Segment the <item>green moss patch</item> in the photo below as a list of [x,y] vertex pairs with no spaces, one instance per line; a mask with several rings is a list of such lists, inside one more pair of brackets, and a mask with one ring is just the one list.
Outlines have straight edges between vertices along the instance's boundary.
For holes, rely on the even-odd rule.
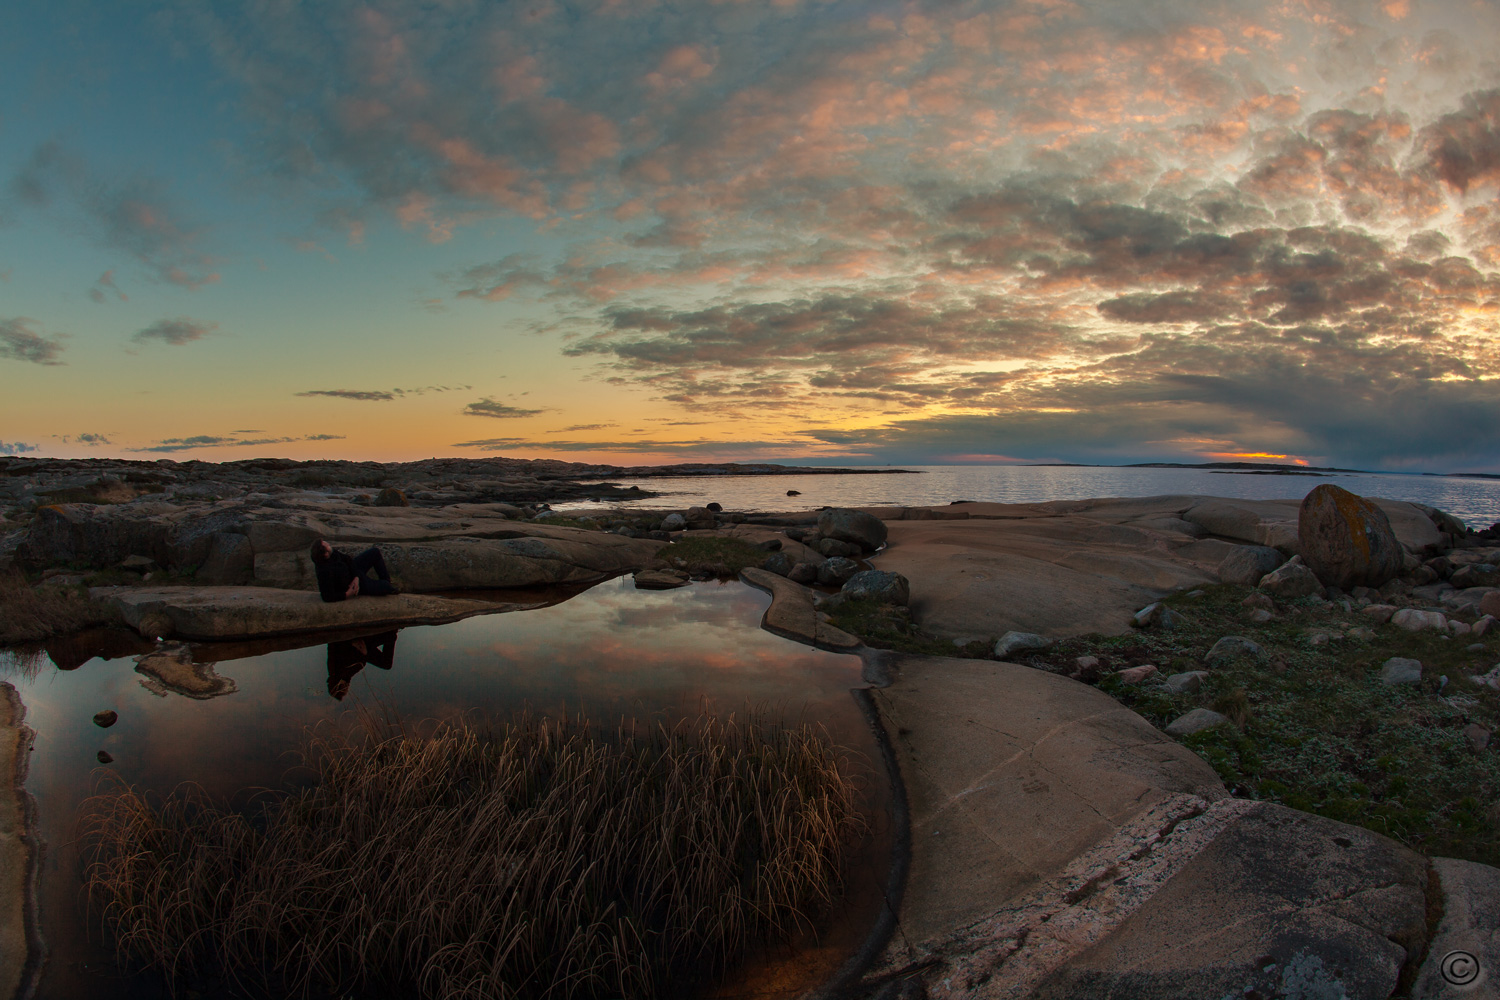
[[748,567],[757,567],[771,554],[766,550],[737,538],[712,536],[682,538],[663,547],[657,557],[659,561],[691,573],[712,572],[719,574],[732,574]]

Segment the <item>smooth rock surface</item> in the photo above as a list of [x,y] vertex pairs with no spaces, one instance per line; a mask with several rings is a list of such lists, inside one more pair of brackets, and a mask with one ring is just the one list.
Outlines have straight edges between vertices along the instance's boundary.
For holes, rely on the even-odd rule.
[[1299,547],[1302,560],[1324,585],[1347,590],[1355,586],[1378,587],[1400,574],[1405,553],[1384,511],[1373,502],[1340,487],[1326,483],[1317,486],[1307,494],[1300,507],[1298,526]]
[[1403,608],[1393,613],[1389,620],[1391,624],[1408,631],[1419,631],[1429,629],[1439,631],[1445,631],[1447,627],[1447,617],[1439,612],[1433,612],[1409,608]]
[[1399,657],[1391,657],[1383,663],[1379,674],[1381,682],[1387,685],[1410,684],[1416,684],[1420,682],[1422,674],[1422,665],[1420,661],[1411,658]]
[[757,568],[745,568],[740,574],[742,581],[772,595],[772,603],[763,616],[761,624],[767,631],[816,647],[837,652],[851,652],[863,647],[859,639],[820,620],[814,602],[814,592],[807,587],[768,571]]
[[326,604],[316,592],[279,590],[261,587],[93,587],[90,596],[119,610],[125,623],[148,637],[165,636],[187,640],[231,640],[360,627],[444,624],[475,615],[513,610],[521,606],[409,594],[384,597],[362,597]]
[[[1411,992],[1412,1000],[1478,1000],[1500,996],[1500,869],[1469,861],[1434,857],[1432,864],[1442,891],[1443,915],[1433,936]],[[1471,979],[1460,988],[1444,979],[1445,963],[1449,977]]]
[[997,640],[993,648],[993,654],[998,659],[1003,660],[1015,655],[1045,650],[1055,644],[1054,640],[1038,634],[1015,631],[1008,631]]
[[1287,557],[1277,549],[1266,546],[1248,545],[1238,545],[1219,563],[1218,572],[1222,582],[1254,586],[1267,574],[1272,572],[1287,561]]
[[653,590],[673,589],[688,585],[690,576],[682,570],[663,568],[655,568],[637,571],[633,576],[633,582],[636,589]]

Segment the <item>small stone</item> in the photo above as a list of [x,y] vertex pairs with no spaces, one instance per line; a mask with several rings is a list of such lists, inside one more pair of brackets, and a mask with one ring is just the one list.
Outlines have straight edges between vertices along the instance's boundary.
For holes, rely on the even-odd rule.
[[651,590],[658,590],[675,589],[687,585],[689,578],[688,573],[675,569],[658,568],[641,570],[636,572],[632,578],[636,589]]
[[1135,626],[1139,628],[1156,627],[1169,630],[1177,627],[1185,623],[1183,617],[1160,602],[1155,602],[1136,612],[1132,619]]
[[1383,664],[1380,673],[1380,679],[1385,685],[1415,684],[1420,682],[1422,671],[1422,664],[1418,660],[1400,657],[1392,657]]
[[1465,647],[1465,652],[1483,652],[1486,648],[1484,644],[1476,642]]
[[788,576],[797,562],[787,553],[778,551],[771,554],[761,563],[761,568],[782,576]]
[[1158,668],[1151,664],[1145,664],[1118,671],[1115,676],[1126,684],[1138,684],[1158,674]]
[[1038,634],[1013,631],[1008,631],[998,639],[994,647],[993,654],[998,659],[1004,660],[1019,653],[1038,652],[1049,648],[1055,644],[1053,640]]
[[118,719],[118,713],[113,710],[106,710],[96,713],[93,717],[94,725],[104,728],[108,728],[114,725]]
[[1471,634],[1476,637],[1483,636],[1494,627],[1497,619],[1493,616],[1486,614],[1473,624]]
[[1390,619],[1391,624],[1406,630],[1415,632],[1427,629],[1442,631],[1447,630],[1448,620],[1444,614],[1437,612],[1405,608],[1394,613]]
[[1204,681],[1210,677],[1210,673],[1206,671],[1189,671],[1170,675],[1166,680],[1166,685],[1174,694],[1180,694],[1197,692],[1201,687]]
[[1230,720],[1221,714],[1206,708],[1197,708],[1181,716],[1166,727],[1166,733],[1175,736],[1184,736],[1214,728],[1231,725]]
[[1376,636],[1375,630],[1365,627],[1356,627],[1351,629],[1347,632],[1347,636],[1351,639],[1366,642],[1374,640]]
[[1492,733],[1488,728],[1476,723],[1469,723],[1461,731],[1473,750],[1477,752],[1485,750],[1491,741]]
[[1244,607],[1274,611],[1275,605],[1273,600],[1268,595],[1261,593],[1254,593],[1244,599],[1240,604]]
[[1472,630],[1472,626],[1467,623],[1457,620],[1448,620],[1448,630],[1451,636],[1461,636],[1470,634]]
[[96,758],[98,763],[107,765],[114,761],[113,755],[104,750],[97,751]]
[[1271,611],[1263,608],[1256,608],[1245,614],[1245,619],[1251,623],[1262,624],[1272,621],[1275,616]]
[[786,490],[786,496],[800,496],[802,491],[795,490]]
[[1097,657],[1089,655],[1076,657],[1074,661],[1074,668],[1079,671],[1096,670],[1100,667],[1100,662]]
[[1398,609],[1394,605],[1384,604],[1371,604],[1361,609],[1361,613],[1381,623],[1388,622]]
[[1185,596],[1188,599],[1199,599],[1206,596],[1206,591],[1199,589],[1188,592]]
[[1500,664],[1496,664],[1488,673],[1481,675],[1471,675],[1471,679],[1475,684],[1489,687],[1496,690],[1500,690]]
[[128,571],[144,574],[157,568],[156,562],[151,558],[140,555],[130,555],[116,564],[116,568]]
[[1261,647],[1256,643],[1240,636],[1226,636],[1219,639],[1208,652],[1206,659],[1210,661],[1236,659],[1243,657],[1256,657],[1260,655]]
[[682,514],[674,512],[666,516],[661,523],[661,530],[672,532],[685,530],[687,524],[686,520]]
[[1308,636],[1308,641],[1311,646],[1325,646],[1333,639],[1333,635],[1325,631],[1313,631]]

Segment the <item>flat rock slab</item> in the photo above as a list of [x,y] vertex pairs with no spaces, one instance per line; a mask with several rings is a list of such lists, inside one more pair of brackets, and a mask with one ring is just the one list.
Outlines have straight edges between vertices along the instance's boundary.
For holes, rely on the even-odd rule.
[[[944,638],[993,638],[1011,629],[1058,637],[1087,633],[1120,634],[1129,630],[1130,615],[1166,594],[1218,582],[1218,566],[1241,544],[1268,545],[1295,554],[1299,501],[1246,501],[1188,495],[1023,504],[967,503],[940,508],[868,509],[888,520],[888,547],[871,559],[878,568],[899,572],[911,581],[912,611],[924,628]],[[1442,540],[1432,521],[1417,507],[1398,501],[1376,500],[1408,551],[1425,551]]]
[[820,620],[814,604],[813,592],[808,588],[769,571],[756,568],[748,568],[741,571],[741,578],[745,583],[772,594],[772,603],[763,616],[761,626],[774,634],[823,649],[838,652],[853,652],[864,646],[859,639]]
[[1066,678],[1005,662],[889,654],[885,666],[899,674],[894,684],[873,694],[895,742],[911,808],[912,862],[901,918],[897,966],[942,951],[950,936],[1046,881],[1147,810],[1175,796],[1204,803],[1227,795],[1211,767],[1103,692]]
[[511,610],[510,605],[409,594],[381,597],[359,597],[335,603],[324,603],[316,592],[284,590],[261,587],[93,587],[91,597],[117,608],[128,626],[158,636],[194,641],[237,640],[346,629],[445,624],[476,615]]

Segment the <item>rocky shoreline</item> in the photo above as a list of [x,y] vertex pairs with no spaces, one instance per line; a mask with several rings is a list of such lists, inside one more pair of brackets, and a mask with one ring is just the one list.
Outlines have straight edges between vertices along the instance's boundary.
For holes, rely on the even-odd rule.
[[[763,626],[806,644],[861,655],[910,800],[910,876],[893,935],[863,978],[862,995],[1036,997],[1449,996],[1436,965],[1447,952],[1469,948],[1500,975],[1500,915],[1490,901],[1500,871],[1474,862],[1427,857],[1363,828],[1235,793],[1192,747],[1197,733],[1237,724],[1227,715],[1179,732],[1126,707],[1140,690],[1175,698],[1255,645],[1206,649],[1170,677],[1138,657],[1056,656],[1079,638],[1191,635],[1191,596],[1212,588],[1245,588],[1247,623],[1337,612],[1395,637],[1413,630],[1493,656],[1500,603],[1500,550],[1441,510],[1326,491],[1315,503],[1184,496],[751,515],[702,507],[676,512],[612,511],[562,518],[541,507],[493,500],[379,505],[377,484],[334,488],[260,484],[228,498],[165,490],[103,503],[40,502],[8,533],[5,549],[39,589],[83,587],[167,657],[182,639],[253,640],[359,626],[372,614],[383,627],[507,610],[506,589],[588,582],[633,571],[640,587],[670,587],[733,574],[774,595]],[[346,548],[378,543],[407,591],[493,590],[494,603],[424,594],[323,606],[313,593],[307,546],[320,536]],[[1328,628],[1311,645],[1367,640]]]

